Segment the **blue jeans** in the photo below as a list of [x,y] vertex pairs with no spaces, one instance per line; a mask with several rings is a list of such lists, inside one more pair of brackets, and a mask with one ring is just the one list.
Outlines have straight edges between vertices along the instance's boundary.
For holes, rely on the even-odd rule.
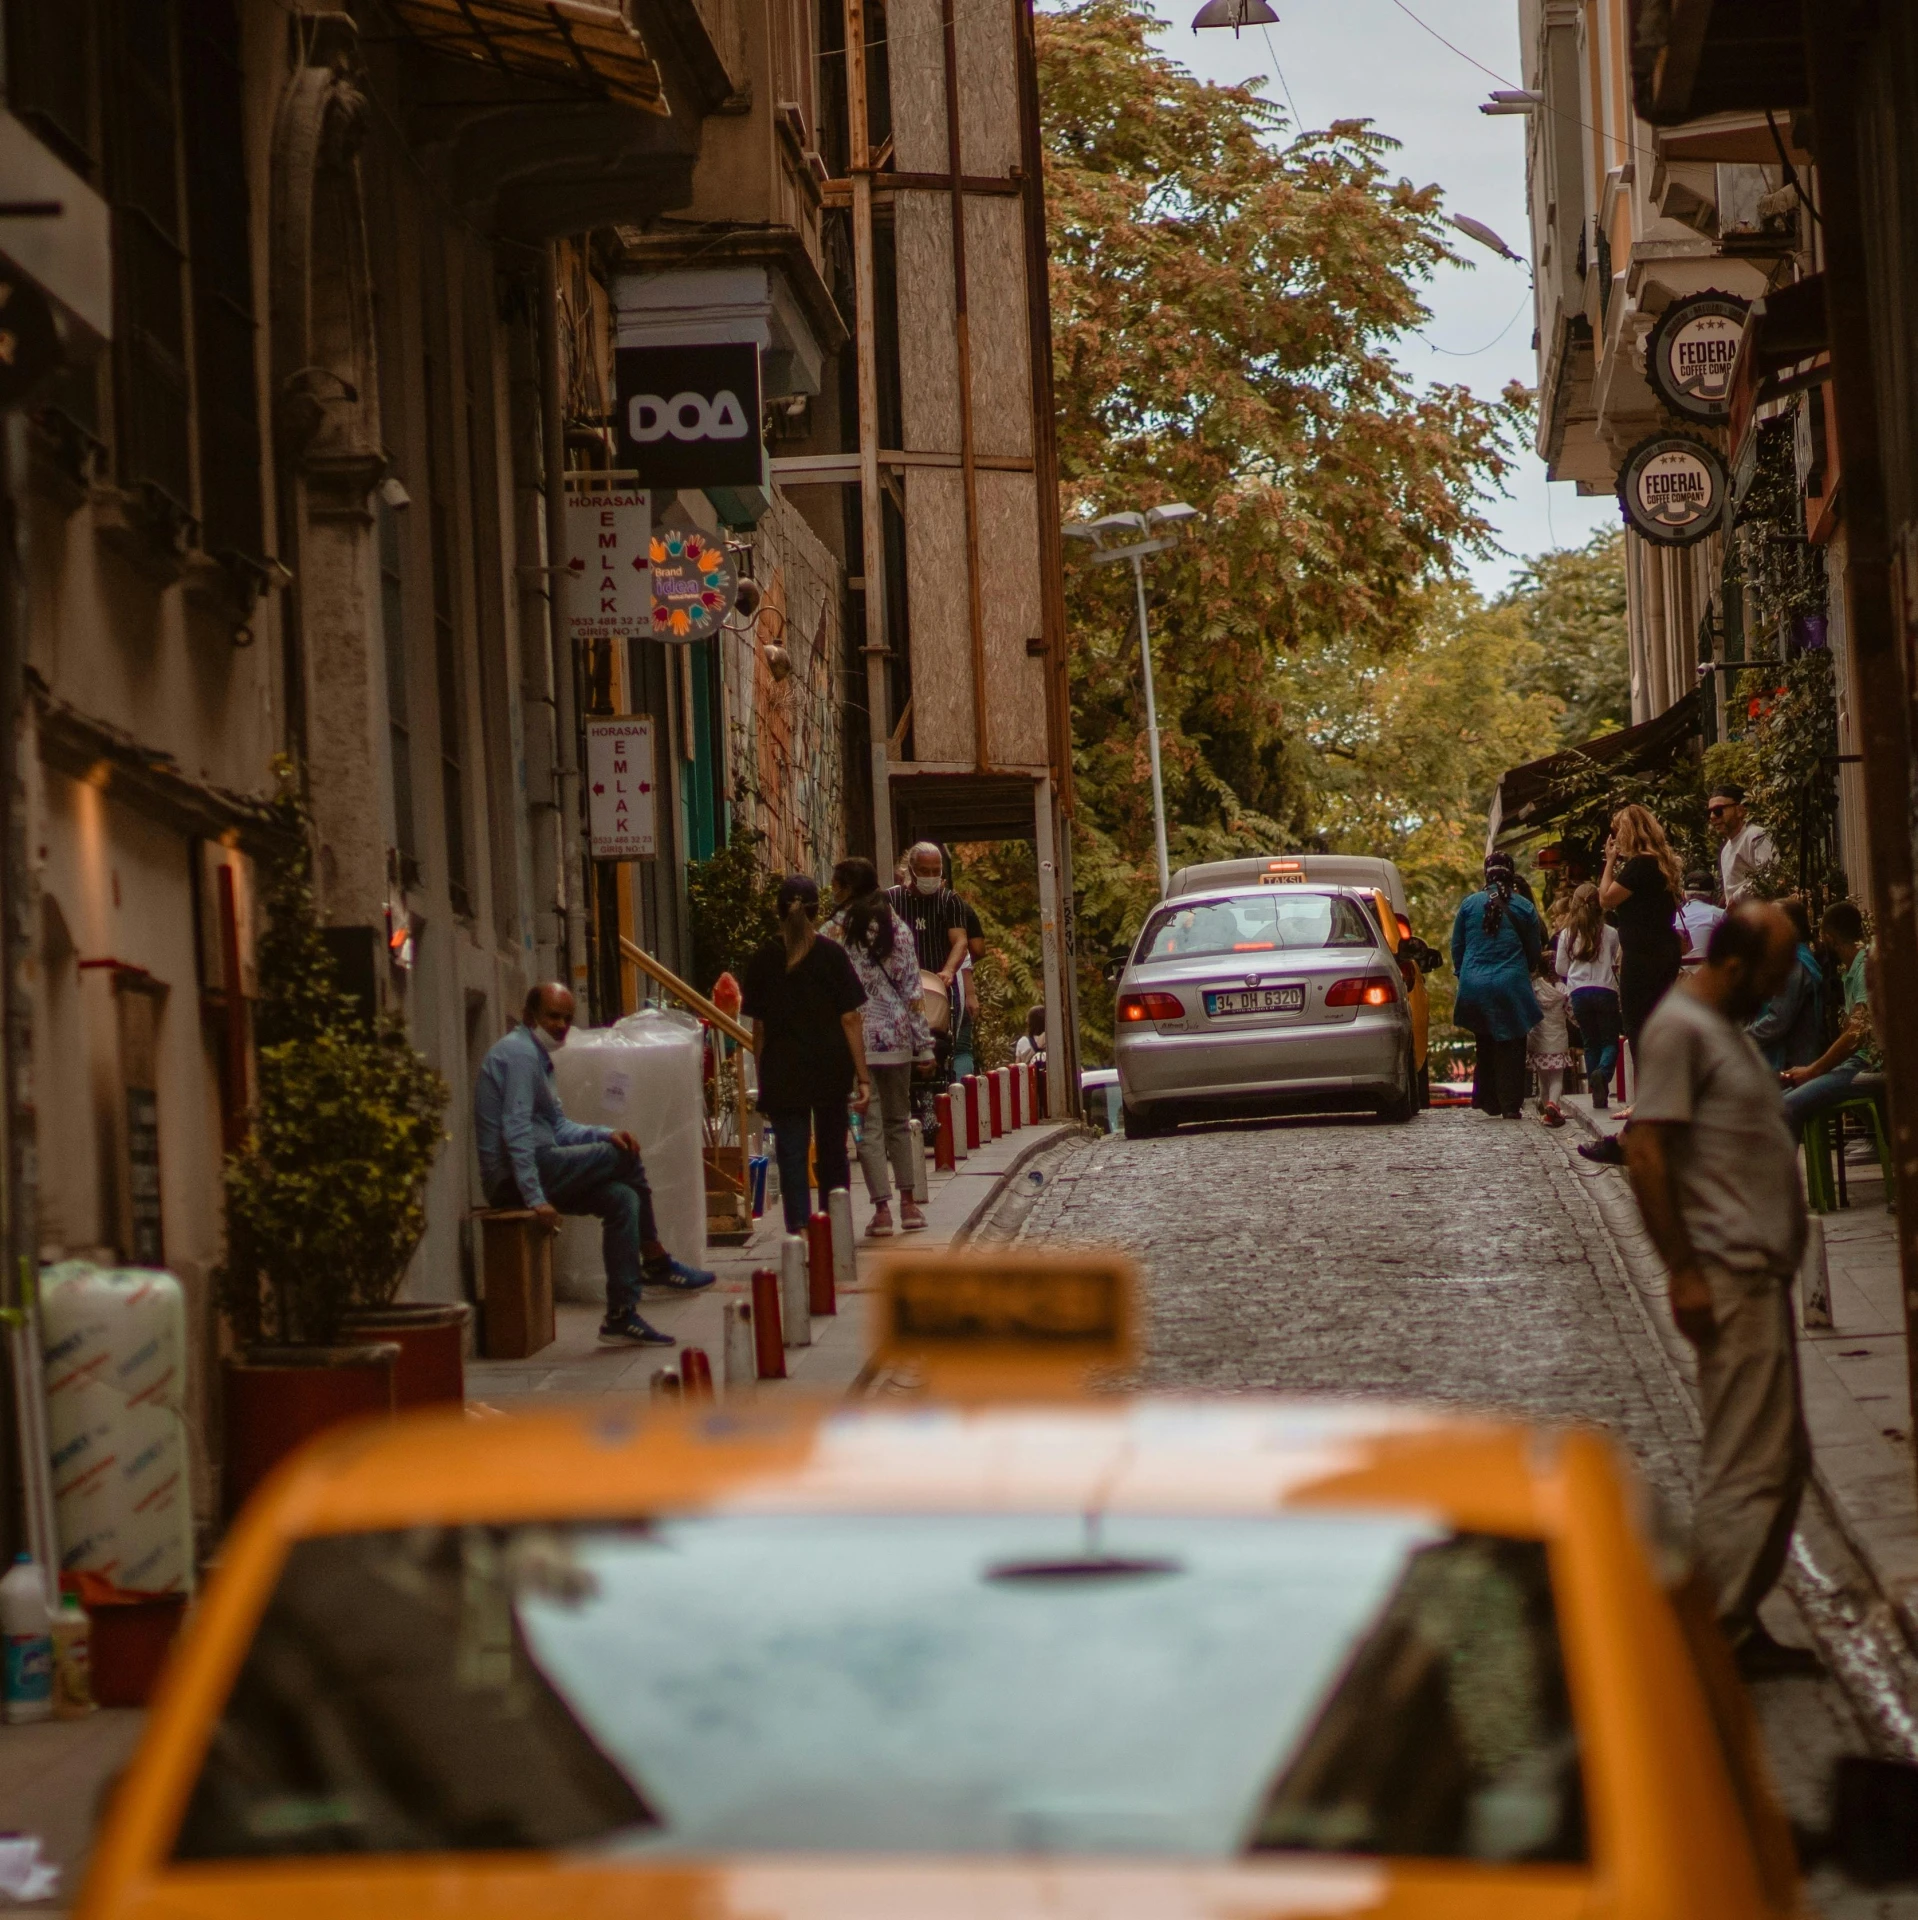
[[[613,1321],[639,1308],[643,1252],[659,1245],[652,1199],[639,1156],[609,1141],[538,1149],[536,1167],[548,1202],[563,1214],[598,1216],[602,1221],[602,1248],[607,1287],[607,1318]],[[489,1204],[512,1208],[525,1204],[510,1176],[488,1192]]]
[[811,1209],[809,1151],[817,1173],[821,1202],[831,1189],[850,1187],[850,1165],[847,1144],[849,1104],[844,1099],[807,1108],[769,1111],[766,1116],[773,1132],[780,1179],[782,1209],[787,1233],[803,1233]]
[[1595,1085],[1602,1082],[1608,1086],[1617,1061],[1621,1026],[1620,996],[1609,987],[1577,988],[1571,995],[1572,1010],[1584,1044],[1583,1051],[1588,1081]]
[[1863,1063],[1855,1052],[1826,1073],[1790,1089],[1783,1095],[1786,1117],[1795,1134],[1800,1133],[1806,1121],[1834,1107],[1853,1093],[1855,1083],[1865,1071]]
[[951,1059],[951,1072],[954,1080],[959,1081],[975,1071],[973,1019],[963,1008],[963,998],[955,987],[955,997],[962,1003],[954,1026]]

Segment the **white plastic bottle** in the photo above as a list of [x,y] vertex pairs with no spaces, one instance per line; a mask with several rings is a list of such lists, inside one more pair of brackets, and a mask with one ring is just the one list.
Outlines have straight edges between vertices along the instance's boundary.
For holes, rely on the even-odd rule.
[[90,1619],[77,1594],[68,1591],[49,1625],[53,1648],[54,1712],[56,1719],[78,1719],[97,1710],[92,1694],[90,1663]]
[[22,1552],[0,1584],[0,1634],[4,1635],[3,1717],[9,1725],[49,1719],[53,1711],[53,1663],[50,1624],[42,1576],[29,1554]]

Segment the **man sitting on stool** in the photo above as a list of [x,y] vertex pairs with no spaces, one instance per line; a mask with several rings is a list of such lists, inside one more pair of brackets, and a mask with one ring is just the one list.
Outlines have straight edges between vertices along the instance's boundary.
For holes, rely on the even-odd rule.
[[608,1310],[598,1336],[603,1343],[672,1347],[674,1337],[650,1325],[639,1313],[642,1283],[690,1294],[713,1284],[716,1275],[674,1260],[659,1240],[638,1141],[631,1133],[567,1120],[557,1094],[551,1055],[566,1042],[574,1017],[575,997],[559,982],[533,987],[524,1004],[523,1021],[493,1046],[480,1067],[475,1094],[475,1128],[483,1185],[490,1207],[532,1209],[549,1231],[557,1231],[562,1213],[601,1217]]

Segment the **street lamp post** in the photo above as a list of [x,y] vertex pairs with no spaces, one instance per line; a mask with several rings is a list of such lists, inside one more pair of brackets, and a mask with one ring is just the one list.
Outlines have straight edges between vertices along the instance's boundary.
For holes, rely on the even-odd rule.
[[[1200,517],[1199,510],[1183,503],[1173,503],[1145,510],[1116,512],[1092,521],[1068,525],[1064,530],[1067,537],[1089,541],[1094,546],[1093,564],[1130,562],[1134,574],[1152,795],[1156,858],[1160,898],[1168,895],[1170,875],[1159,738],[1143,569],[1144,557],[1177,545],[1179,525]],[[1143,536],[1114,547],[1105,546],[1106,535],[1130,533]],[[1170,527],[1171,533],[1158,533],[1157,529]]]

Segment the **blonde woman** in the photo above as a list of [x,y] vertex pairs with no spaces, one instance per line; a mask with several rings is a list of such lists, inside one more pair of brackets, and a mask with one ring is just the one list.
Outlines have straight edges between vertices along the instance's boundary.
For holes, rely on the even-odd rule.
[[1611,916],[1620,944],[1619,990],[1623,1031],[1635,1049],[1645,1019],[1678,977],[1686,943],[1675,922],[1684,891],[1682,867],[1657,819],[1642,805],[1628,804],[1615,813],[1598,890],[1600,906]]

